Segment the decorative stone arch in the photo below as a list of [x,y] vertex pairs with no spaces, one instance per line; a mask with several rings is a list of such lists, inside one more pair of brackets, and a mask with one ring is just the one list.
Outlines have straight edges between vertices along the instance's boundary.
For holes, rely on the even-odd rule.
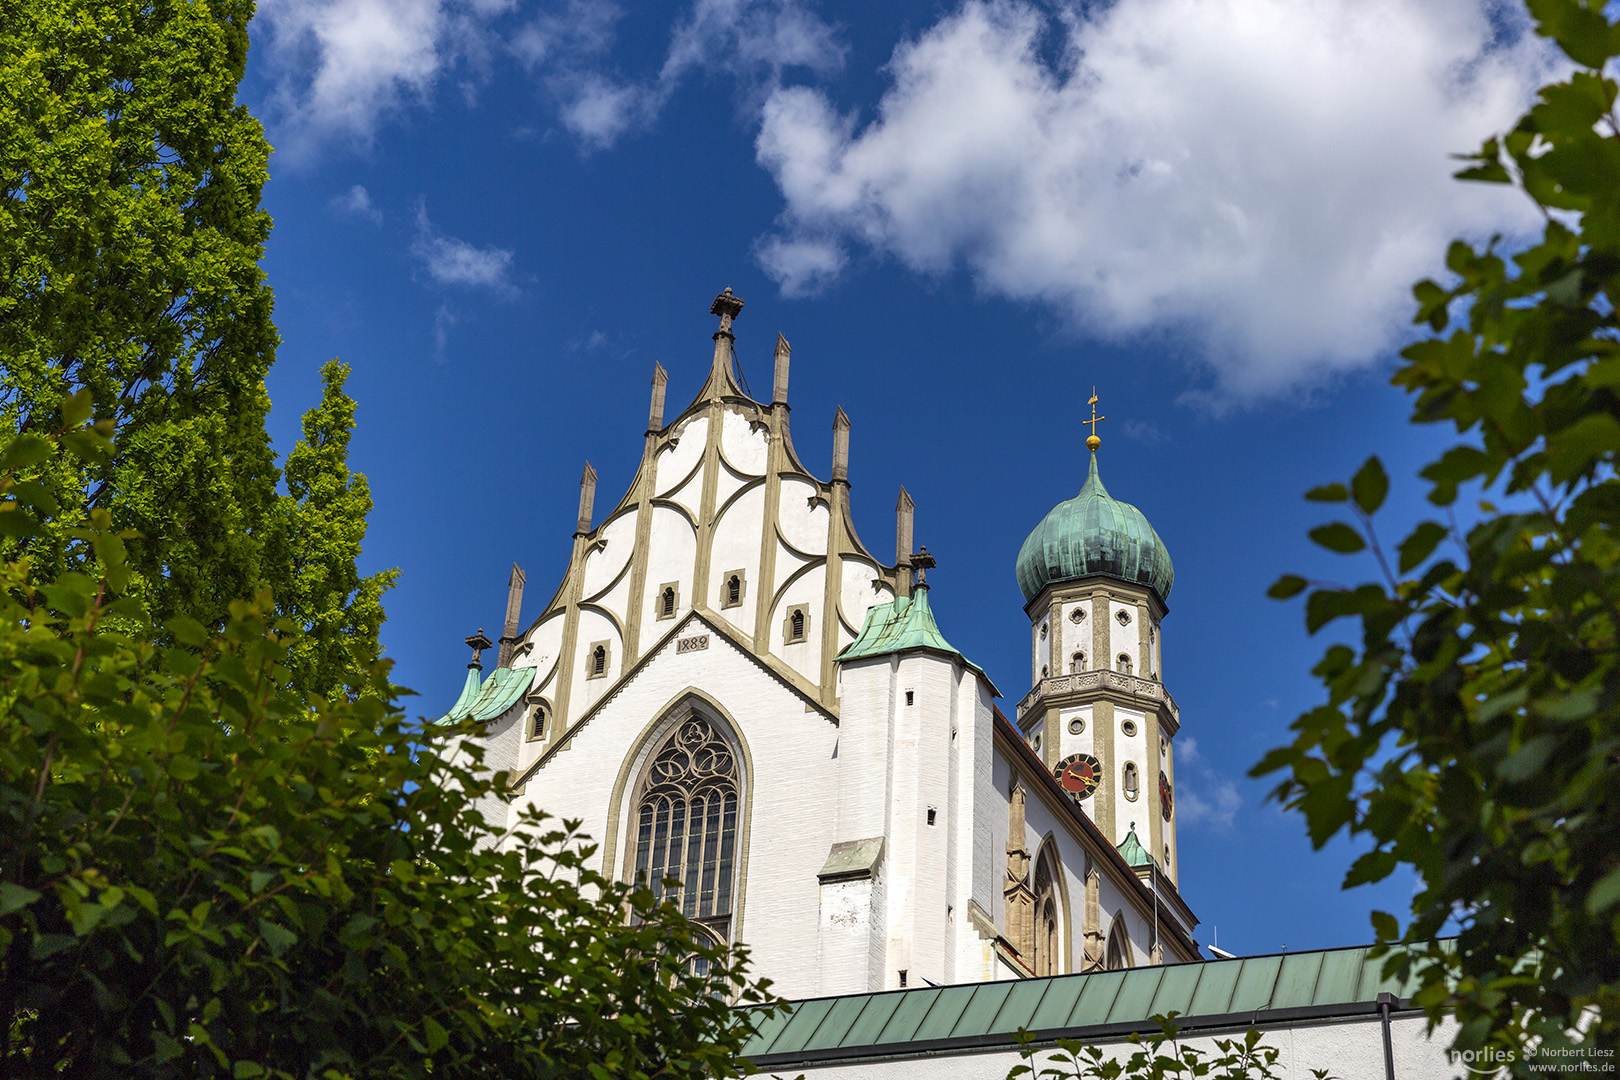
[[1107,938],[1105,967],[1109,970],[1127,969],[1135,966],[1134,951],[1123,912],[1119,910],[1113,916]]
[[[639,804],[648,787],[648,771],[656,756],[663,751],[685,722],[694,718],[702,720],[732,751],[736,768],[737,808],[728,936],[733,943],[741,940],[745,902],[752,805],[752,781],[755,774],[750,750],[735,719],[717,700],[697,687],[687,687],[658,710],[632,743],[611,792],[606,835],[603,842],[603,873],[620,881],[632,881],[636,871]],[[622,853],[619,842],[622,834],[624,841]]]
[[[1070,973],[1076,970],[1073,964],[1073,926],[1067,878],[1055,834],[1049,831],[1043,839],[1032,863],[1031,884],[1033,902],[1032,936],[1032,965],[1037,975],[1053,975]],[[1052,907],[1049,913],[1042,910],[1049,897]],[[1051,933],[1047,928],[1048,913],[1052,920]],[[1043,890],[1043,877],[1050,883]]]

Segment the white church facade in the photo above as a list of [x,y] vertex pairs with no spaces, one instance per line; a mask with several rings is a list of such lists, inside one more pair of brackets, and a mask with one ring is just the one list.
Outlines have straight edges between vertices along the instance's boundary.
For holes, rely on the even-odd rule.
[[602,872],[622,880],[680,878],[673,900],[718,938],[750,945],[754,969],[789,999],[1107,970],[1197,960],[1196,919],[1178,890],[1173,768],[1179,713],[1162,680],[1160,628],[1173,575],[1163,544],[1138,510],[1109,496],[1098,475],[1094,426],[1089,477],[1079,495],[1055,508],[1026,541],[1016,567],[1031,623],[1031,687],[1008,716],[988,675],[946,640],[929,606],[927,549],[912,551],[912,500],[900,490],[893,561],[883,560],[859,538],[849,508],[849,418],[835,415],[831,479],[814,478],[794,450],[787,404],[790,347],[778,336],[771,402],[753,401],[735,377],[732,324],[743,304],[726,289],[710,309],[720,319],[707,380],[687,408],[665,421],[665,372],[657,366],[639,471],[623,498],[597,518],[595,473],[586,465],[569,566],[553,597],[525,628],[520,617],[524,574],[514,566],[497,666],[485,676],[477,650],[462,695],[446,716],[481,720],[487,764],[512,776],[509,798],[483,807],[498,819],[527,803],[575,819],[599,842]]

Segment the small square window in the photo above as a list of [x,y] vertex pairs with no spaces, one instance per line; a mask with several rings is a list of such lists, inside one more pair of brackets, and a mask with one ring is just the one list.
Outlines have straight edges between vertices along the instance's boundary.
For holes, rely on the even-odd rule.
[[610,662],[610,643],[606,641],[592,643],[588,648],[585,657],[587,679],[606,678]]
[[721,576],[720,605],[722,609],[740,606],[746,593],[746,577],[744,569],[730,570]]
[[927,824],[932,827],[936,822],[936,808],[930,807],[927,810]]
[[784,620],[783,632],[785,644],[801,643],[808,640],[809,626],[808,605],[801,604],[790,607]]
[[656,618],[660,620],[673,619],[678,612],[680,603],[678,582],[667,582],[659,587],[656,602]]
[[905,693],[905,703],[908,707],[914,705],[914,690],[907,690]]

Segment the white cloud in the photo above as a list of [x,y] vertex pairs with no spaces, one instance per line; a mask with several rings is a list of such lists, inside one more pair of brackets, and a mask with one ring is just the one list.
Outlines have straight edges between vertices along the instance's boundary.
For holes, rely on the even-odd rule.
[[813,88],[777,88],[765,104],[756,157],[774,176],[786,203],[779,234],[759,244],[759,260],[789,294],[811,290],[836,277],[841,247],[860,246],[928,275],[965,267],[986,293],[1050,304],[1086,333],[1114,337],[1169,330],[1184,336],[1213,370],[1216,396],[1227,401],[1276,393],[1370,361],[1404,334],[1410,283],[1434,269],[1450,237],[1530,225],[1530,215],[1509,192],[1455,183],[1448,156],[1509,125],[1547,71],[1540,43],[1492,23],[1480,0],[1130,0],[1051,17],[1021,0],[970,0],[894,52],[888,89],[864,126]]
[[1179,824],[1189,827],[1225,831],[1233,826],[1236,814],[1243,804],[1235,784],[1220,777],[1201,754],[1194,736],[1182,735],[1175,742],[1177,775],[1175,801]]
[[477,247],[461,239],[444,234],[431,223],[423,203],[418,203],[416,233],[410,252],[421,261],[431,278],[439,284],[473,287],[486,287],[502,293],[515,292],[508,275],[514,252],[494,246]]
[[445,0],[262,0],[257,23],[268,30],[271,58],[280,78],[268,107],[281,152],[299,159],[332,139],[369,145],[381,120],[410,102],[425,100],[447,60],[447,37],[453,24]]
[[690,12],[674,25],[666,58],[656,76],[636,80],[619,76],[606,61],[622,11],[612,0],[569,0],[565,14],[544,13],[533,20],[514,37],[513,52],[543,79],[557,103],[560,121],[587,151],[607,149],[626,133],[651,127],[686,77],[697,73],[726,75],[736,80],[745,100],[756,108],[789,67],[824,73],[841,67],[845,50],[835,28],[819,18],[798,0],[696,0]]
[[383,212],[373,204],[368,191],[364,186],[356,184],[347,192],[328,201],[334,211],[342,215],[360,217],[370,221],[374,224],[382,224]]

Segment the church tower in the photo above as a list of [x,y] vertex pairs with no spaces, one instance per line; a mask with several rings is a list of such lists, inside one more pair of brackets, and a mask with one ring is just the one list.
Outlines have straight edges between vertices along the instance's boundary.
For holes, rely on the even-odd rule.
[[1089,476],[1077,495],[1053,508],[1023,542],[1015,567],[1031,624],[1031,690],[1017,706],[1017,725],[1029,744],[1106,837],[1143,868],[1149,856],[1173,883],[1177,877],[1172,741],[1179,728],[1179,711],[1163,682],[1160,630],[1175,572],[1164,543],[1139,509],[1108,494],[1099,473],[1096,395],[1092,396]]

